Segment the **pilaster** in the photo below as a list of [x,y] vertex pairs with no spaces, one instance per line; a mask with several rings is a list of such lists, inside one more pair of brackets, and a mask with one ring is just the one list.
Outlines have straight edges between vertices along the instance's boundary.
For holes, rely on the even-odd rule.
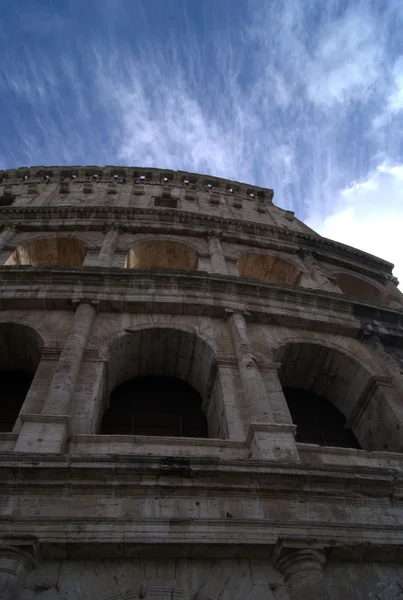
[[388,293],[392,299],[391,305],[397,308],[401,308],[403,304],[403,295],[401,291],[397,287],[399,283],[398,279],[392,275],[388,275],[384,277],[383,284],[385,289]]
[[5,246],[9,243],[14,236],[17,230],[17,224],[13,223],[9,224],[8,224],[4,227],[0,233],[0,252],[2,251]]
[[106,227],[106,232],[100,252],[98,257],[97,264],[99,266],[105,267],[109,267],[112,265],[114,252],[118,242],[119,236],[120,231],[118,226],[113,225]]
[[37,551],[37,543],[33,540],[24,540],[14,539],[0,541],[0,598],[3,600],[20,600],[22,597],[22,593],[26,578],[29,572],[34,568]]
[[227,310],[229,327],[237,360],[239,373],[241,381],[246,414],[248,418],[248,426],[247,443],[250,449],[252,457],[264,460],[271,460],[276,459],[298,461],[298,453],[294,438],[295,426],[289,423],[283,424],[275,423],[272,410],[263,379],[259,370],[248,334],[244,315],[240,312]]
[[87,343],[96,312],[95,306],[87,301],[78,304],[74,317],[72,328],[66,340],[50,384],[41,415],[21,415],[23,425],[14,451],[23,452],[63,452],[65,444],[70,434],[70,419],[68,415],[70,405],[76,384],[84,351]]
[[315,259],[312,253],[308,251],[304,250],[299,252],[299,255],[311,278],[316,288],[325,290],[331,292],[341,293],[340,289],[335,282],[332,282],[325,274]]
[[217,274],[228,275],[225,258],[222,251],[219,235],[211,233],[212,234],[208,234],[208,242],[211,264],[212,268],[212,272]]

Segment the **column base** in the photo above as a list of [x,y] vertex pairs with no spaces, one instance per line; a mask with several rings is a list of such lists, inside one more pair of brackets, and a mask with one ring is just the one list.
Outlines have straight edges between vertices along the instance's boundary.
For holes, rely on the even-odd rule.
[[260,460],[279,460],[295,462],[300,461],[298,452],[295,441],[295,436],[296,426],[292,424],[260,423],[251,423],[249,427],[246,443],[250,449],[251,457]]
[[34,414],[28,414],[26,415],[21,415],[22,427],[17,441],[14,448],[14,452],[31,453],[64,453],[66,444],[70,436],[70,416]]

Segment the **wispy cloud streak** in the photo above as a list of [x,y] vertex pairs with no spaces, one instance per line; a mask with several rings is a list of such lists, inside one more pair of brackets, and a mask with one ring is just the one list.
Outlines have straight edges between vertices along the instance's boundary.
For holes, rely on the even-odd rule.
[[[403,164],[399,121],[403,105],[403,65],[398,46],[403,14],[400,3],[390,0],[384,8],[375,2],[299,0],[265,2],[250,0],[237,7],[229,0],[218,3],[202,2],[190,5],[185,0],[149,1],[87,1],[84,7],[76,0],[66,1],[62,12],[54,9],[54,4],[44,2],[37,12],[26,0],[21,11],[10,8],[10,28],[1,25],[0,106],[6,116],[0,124],[0,165],[59,163],[138,164],[204,172],[273,187],[277,204],[294,209],[300,217],[316,223],[318,230],[336,235],[346,208],[360,207],[354,218],[364,221],[362,205],[375,216],[384,208],[372,201],[373,191],[363,183],[372,182],[380,196],[390,192],[392,173],[385,179],[381,166]],[[334,217],[339,224],[329,229],[328,222]],[[403,214],[396,201],[393,211]]]

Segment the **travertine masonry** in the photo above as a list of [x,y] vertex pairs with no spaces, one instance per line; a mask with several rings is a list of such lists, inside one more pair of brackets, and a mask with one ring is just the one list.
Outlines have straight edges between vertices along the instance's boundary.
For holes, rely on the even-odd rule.
[[[316,235],[292,214],[273,205],[273,191],[208,176],[171,170],[113,167],[26,167],[0,173],[1,219],[0,256],[0,596],[10,600],[133,600],[403,600],[403,334],[403,298],[388,262]],[[128,422],[115,423],[116,433],[101,433],[101,423],[120,385],[145,376],[170,377],[187,383],[198,395],[208,438],[127,433]],[[342,421],[330,423],[326,412],[293,411],[288,390],[302,390],[334,409]],[[147,396],[146,425],[153,427],[153,395]],[[358,444],[354,448],[342,443],[344,429],[351,430]],[[177,398],[164,396],[167,423]]]

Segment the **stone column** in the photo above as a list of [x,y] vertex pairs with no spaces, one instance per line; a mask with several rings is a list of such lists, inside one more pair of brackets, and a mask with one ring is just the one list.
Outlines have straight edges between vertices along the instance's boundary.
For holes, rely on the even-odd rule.
[[17,227],[15,224],[9,224],[4,226],[4,227],[0,233],[0,252],[2,251],[5,246],[9,243],[16,233]]
[[229,327],[237,360],[238,368],[241,381],[245,406],[249,422],[247,441],[253,457],[261,459],[271,459],[276,458],[284,460],[299,460],[294,437],[295,426],[289,423],[285,424],[278,424],[274,422],[272,409],[264,382],[255,359],[252,346],[248,335],[246,322],[242,312],[228,311],[229,317]]
[[316,287],[320,289],[332,292],[341,293],[341,291],[337,284],[330,281],[329,279],[322,270],[316,261],[312,253],[308,251],[302,250],[299,254],[303,263]]
[[401,291],[397,287],[399,283],[398,279],[391,275],[389,275],[384,278],[383,284],[389,295],[392,299],[391,305],[399,309],[403,304],[403,295]]
[[264,382],[259,371],[253,354],[253,350],[248,335],[246,322],[244,316],[239,312],[233,312],[228,319],[235,352],[237,359],[239,372],[242,384],[243,392],[249,416],[251,422],[273,422],[273,415],[269,403],[265,387]]
[[112,263],[114,252],[118,242],[119,234],[119,228],[115,226],[111,226],[107,231],[103,241],[102,247],[99,254],[97,261],[97,266],[110,267]]
[[[361,336],[362,342],[372,348],[375,354],[382,359],[385,367],[386,375],[389,376],[393,385],[394,395],[388,395],[388,401],[396,419],[400,431],[403,431],[403,372],[396,359],[386,350],[381,338],[379,331],[373,325],[369,324],[363,329]],[[401,451],[402,441],[397,451]]]
[[15,447],[15,451],[26,452],[62,452],[69,435],[70,418],[68,414],[69,408],[80,370],[82,358],[96,314],[96,307],[89,302],[81,302],[75,312],[72,328],[64,344],[59,360],[52,378],[42,411],[40,415],[20,415],[23,423],[20,435]]
[[401,390],[403,399],[403,372],[395,359],[391,354],[386,351],[379,332],[373,325],[369,324],[363,329],[361,336],[362,341],[373,349],[377,355],[381,357],[384,363],[387,373],[391,378],[393,383],[397,389]]
[[217,358],[217,363],[219,384],[221,388],[221,399],[225,416],[227,428],[228,439],[232,441],[239,441],[244,442],[246,435],[242,414],[242,406],[240,400],[240,395],[237,391],[234,384],[237,374],[237,360],[229,358]]
[[0,545],[0,598],[3,600],[20,600],[27,575],[35,567],[35,545],[31,543],[19,545],[20,544]]
[[282,573],[288,590],[289,600],[328,600],[323,570],[326,560],[324,552],[320,550],[308,548],[304,549],[294,549],[290,548],[282,551],[275,564],[275,568]]
[[66,340],[54,374],[49,389],[42,412],[44,414],[52,414],[63,415],[67,414],[78,376],[82,358],[96,313],[96,309],[94,305],[88,302],[84,302],[79,304],[75,312],[72,329]]
[[228,274],[225,258],[223,254],[220,242],[219,236],[216,234],[208,234],[208,243],[211,263],[212,269],[212,273],[226,275]]

